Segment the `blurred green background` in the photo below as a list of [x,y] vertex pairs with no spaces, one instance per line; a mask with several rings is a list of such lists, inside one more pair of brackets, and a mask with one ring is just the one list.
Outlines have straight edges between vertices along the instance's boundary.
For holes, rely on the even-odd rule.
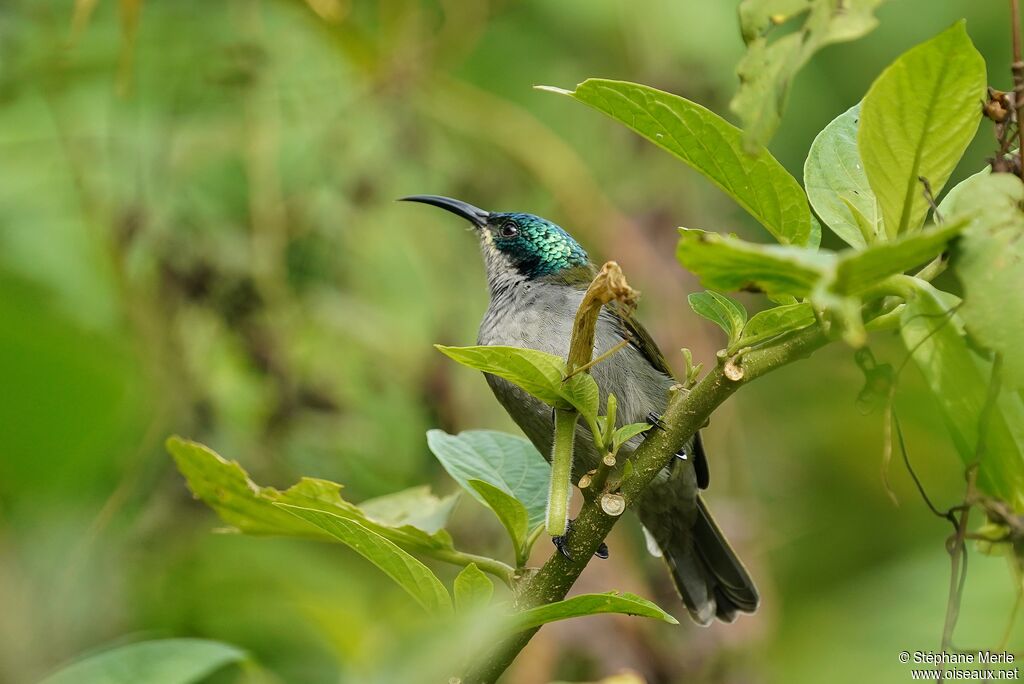
[[[189,495],[161,443],[172,432],[195,438],[238,460],[261,483],[284,487],[305,474],[337,480],[354,502],[428,481],[442,494],[455,489],[424,445],[426,429],[513,428],[478,375],[444,360],[431,343],[471,344],[487,297],[475,240],[448,215],[392,201],[410,193],[445,193],[491,209],[538,212],[571,230],[598,260],[615,258],[644,296],[639,313],[678,369],[684,344],[707,363],[722,340],[684,301],[699,285],[673,261],[676,225],[765,237],[752,220],[700,176],[597,113],[531,85],[571,86],[591,75],[660,86],[726,113],[742,48],[732,2],[242,0],[5,0],[0,12],[0,683],[29,683],[82,652],[141,638],[198,635],[249,649],[268,682],[415,681],[430,669],[394,669],[452,654],[404,594],[366,562],[341,547],[210,534],[219,522]],[[708,629],[598,616],[546,627],[506,678],[513,683],[593,680],[628,668],[653,682],[818,682],[907,681],[898,651],[938,648],[949,575],[945,523],[928,514],[899,463],[890,468],[897,507],[882,486],[882,421],[855,406],[862,378],[847,347],[835,346],[759,382],[723,406],[706,432],[714,477],[709,499],[764,592],[760,614]],[[1008,86],[1009,40],[1004,3],[901,1],[880,8],[881,27],[862,41],[828,48],[800,73],[772,152],[798,177],[815,132],[857,100],[891,59],[963,16],[997,86]],[[931,398],[910,365],[902,377],[898,405],[919,474],[940,506],[962,498],[962,472]],[[1016,589],[1006,561],[973,554],[957,644],[997,648],[1009,621]],[[579,591],[634,590],[685,616],[658,561],[645,555],[636,524],[629,520],[613,533],[611,561],[590,564]],[[507,555],[502,532],[464,498],[452,524],[457,541],[473,551]],[[984,126],[953,181],[981,167],[994,144]],[[871,342],[879,361],[901,363],[900,345],[883,336]]]

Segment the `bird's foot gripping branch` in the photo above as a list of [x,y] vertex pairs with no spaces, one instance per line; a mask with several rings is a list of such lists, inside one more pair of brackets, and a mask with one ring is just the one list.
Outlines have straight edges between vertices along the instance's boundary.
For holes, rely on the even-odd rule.
[[[615,348],[593,360],[593,321],[603,305],[635,297],[613,265],[603,270],[579,312],[568,358],[507,346],[437,347],[453,360],[511,383],[554,410],[553,469],[528,440],[492,431],[428,432],[428,446],[468,496],[491,511],[508,532],[511,549],[506,561],[464,551],[444,528],[456,495],[440,498],[420,487],[356,505],[341,498],[339,485],[309,478],[284,491],[254,485],[239,466],[194,443],[172,438],[168,445],[194,493],[215,509],[227,523],[246,533],[299,536],[346,544],[393,578],[424,610],[447,620],[491,605],[494,628],[473,663],[452,663],[452,673],[467,682],[494,681],[544,623],[601,612],[621,612],[675,622],[665,611],[639,596],[613,593],[564,597],[626,508],[638,503],[654,479],[732,393],[741,387],[836,340],[864,350],[873,331],[896,331],[945,413],[971,483],[964,505],[944,515],[958,524],[954,571],[968,535],[994,547],[1022,549],[1019,517],[1024,508],[1024,358],[1016,347],[1024,337],[1024,301],[1016,295],[1024,278],[1024,183],[1010,173],[975,174],[935,201],[977,129],[986,88],[986,68],[961,23],[905,53],[878,77],[861,103],[836,118],[816,137],[804,167],[804,188],[757,142],[771,126],[747,135],[696,103],[643,85],[590,79],[571,91],[557,91],[609,115],[707,177],[763,225],[778,244],[760,244],[713,232],[681,229],[677,259],[709,289],[689,297],[693,311],[722,327],[727,337],[716,363],[703,376],[687,354],[682,390],[673,393],[658,425],[627,455],[619,449],[649,427],[646,423],[619,424],[615,396],[600,402],[601,389],[590,372],[623,351]],[[565,535],[576,434],[588,433],[600,450],[601,460],[578,478],[585,500],[560,553],[554,550],[540,569],[526,567],[534,543],[544,534]],[[456,208],[477,225],[514,239],[515,224],[490,225],[494,215],[460,203]],[[753,315],[723,291],[761,292],[772,304]],[[946,268],[953,268],[963,288],[962,297],[936,288],[931,281]],[[448,562],[463,568],[449,588],[422,560]],[[881,395],[903,445],[892,407],[898,373],[887,375]],[[819,250],[822,222],[849,247],[840,251]],[[967,531],[967,511],[982,506],[991,521],[977,532]],[[762,30],[755,17],[742,15],[754,53]],[[1020,127],[1015,120],[1002,123],[1005,140]],[[581,253],[567,248],[566,259],[578,259]]]

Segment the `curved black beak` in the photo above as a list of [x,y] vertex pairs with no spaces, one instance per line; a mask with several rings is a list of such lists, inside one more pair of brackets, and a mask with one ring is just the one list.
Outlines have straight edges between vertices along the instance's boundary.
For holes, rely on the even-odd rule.
[[462,201],[441,196],[427,195],[415,195],[401,198],[398,201],[412,201],[432,205],[446,210],[466,219],[479,229],[485,226],[491,213]]

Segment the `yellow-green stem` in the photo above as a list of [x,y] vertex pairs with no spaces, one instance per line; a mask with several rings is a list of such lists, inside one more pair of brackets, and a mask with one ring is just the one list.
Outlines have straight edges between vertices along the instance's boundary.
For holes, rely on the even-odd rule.
[[551,462],[552,468],[546,526],[549,536],[563,536],[567,531],[569,501],[571,496],[571,481],[575,428],[579,414],[574,410],[555,409],[555,423]]

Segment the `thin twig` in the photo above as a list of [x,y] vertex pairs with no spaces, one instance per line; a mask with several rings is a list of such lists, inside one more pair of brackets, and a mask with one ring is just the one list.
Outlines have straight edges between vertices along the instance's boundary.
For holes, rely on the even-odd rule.
[[897,415],[893,408],[893,422],[903,461],[921,497],[933,514],[950,522],[956,531],[958,523],[952,510],[943,511],[937,508],[928,495],[920,479],[911,464],[906,446],[902,429]]
[[587,372],[591,368],[599,363],[603,362],[622,349],[630,343],[630,339],[625,339],[620,342],[602,354],[581,366],[572,370],[571,372],[567,374],[565,380],[567,380],[577,374],[583,372]]
[[936,224],[941,224],[943,221],[929,180],[924,176],[918,176],[918,180],[923,184],[923,195],[925,199],[932,211],[933,218]]
[[[988,447],[989,424],[997,402],[1001,387],[1002,353],[995,353],[993,360],[988,391],[978,422],[978,436],[974,462],[968,468],[966,473],[967,485],[964,501],[961,507],[956,533],[950,540],[949,551],[951,558],[950,589],[941,647],[944,652],[952,647],[952,636],[958,619],[966,577],[967,553],[965,542],[968,521],[971,509],[977,498],[976,484],[978,471]],[[939,682],[943,681],[944,673],[940,671]]]

